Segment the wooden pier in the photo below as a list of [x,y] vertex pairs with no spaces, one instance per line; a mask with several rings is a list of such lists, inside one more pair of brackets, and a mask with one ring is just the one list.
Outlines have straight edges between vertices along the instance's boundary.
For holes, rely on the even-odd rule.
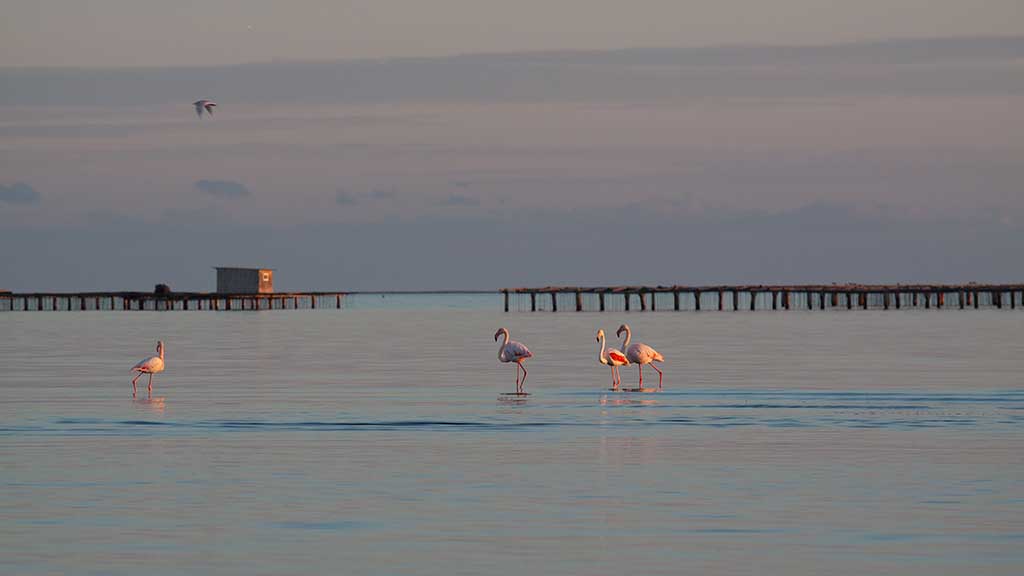
[[[617,286],[592,287],[552,286],[537,288],[514,288],[501,290],[505,312],[572,311],[582,312],[631,311],[847,310],[954,309],[1024,309],[1024,284],[971,284],[870,285],[866,284],[794,285]],[[286,292],[243,294],[207,292],[66,292],[0,293],[0,311],[124,311],[135,310],[164,311],[234,311],[332,309],[345,309],[347,297],[361,295],[495,294],[495,292],[448,290],[444,291],[368,291]]]
[[114,311],[147,310],[151,311],[194,310],[226,311],[333,308],[342,308],[345,298],[350,292],[305,292],[234,294],[197,292],[180,292],[164,293],[140,292],[31,293],[0,293],[0,311],[75,311],[98,310]]
[[187,292],[46,292],[16,293],[0,291],[0,312],[45,311],[244,311],[279,310],[344,309],[353,303],[349,297],[429,295],[498,295],[497,291],[467,290],[395,290],[391,291],[330,291],[251,293]]
[[569,311],[586,312],[620,311],[783,310],[853,310],[950,309],[1015,309],[1024,304],[1024,284],[933,284],[881,285],[859,284],[797,285],[623,286],[587,287],[559,286],[502,289],[505,312]]

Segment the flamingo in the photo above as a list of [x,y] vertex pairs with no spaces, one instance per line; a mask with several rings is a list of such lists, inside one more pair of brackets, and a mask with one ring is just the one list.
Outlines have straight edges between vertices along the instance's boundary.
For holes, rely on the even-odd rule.
[[206,99],[202,99],[192,103],[195,108],[197,115],[201,118],[203,115],[204,109],[211,117],[213,114],[213,108],[217,106],[217,104],[211,100]]
[[133,398],[137,393],[136,382],[141,375],[145,373],[149,374],[148,392],[152,394],[152,378],[153,374],[161,372],[165,370],[164,353],[164,347],[162,341],[158,341],[156,348],[157,352],[157,356],[152,356],[141,361],[132,367],[131,371],[139,373],[132,379],[133,393]]
[[[515,362],[517,366],[516,394],[524,395],[523,388],[527,375],[527,371],[522,362],[533,356],[532,352],[524,345],[517,341],[510,340],[508,328],[500,327],[494,335],[494,339],[496,342],[501,334],[505,337],[499,348],[498,354],[498,358],[502,363]],[[523,374],[522,381],[519,380],[519,368],[522,368]]]
[[613,348],[608,349],[606,354],[605,345],[605,334],[602,328],[597,333],[596,339],[601,343],[601,348],[599,352],[599,361],[601,364],[611,366],[613,381],[613,390],[618,390],[621,382],[621,378],[618,371],[618,366],[628,365],[629,362],[627,358],[620,350]]
[[662,371],[655,366],[652,362],[664,362],[664,356],[646,344],[640,343],[635,343],[630,346],[631,334],[631,330],[627,324],[622,324],[617,330],[616,335],[620,336],[622,332],[626,332],[626,336],[622,346],[625,351],[625,355],[629,362],[634,363],[638,365],[639,377],[638,389],[642,389],[643,376],[641,367],[645,364],[650,364],[659,374],[659,391],[662,387],[662,383],[663,375]]

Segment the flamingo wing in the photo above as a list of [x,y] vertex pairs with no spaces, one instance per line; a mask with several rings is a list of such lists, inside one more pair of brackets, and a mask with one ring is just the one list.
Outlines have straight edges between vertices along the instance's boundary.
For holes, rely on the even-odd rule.
[[164,369],[164,361],[158,356],[152,356],[141,361],[132,367],[131,371],[135,371],[147,373],[159,372]]
[[523,344],[517,341],[509,341],[502,351],[503,361],[517,361],[532,357],[533,355],[531,351]]
[[654,361],[664,361],[663,356],[648,345],[641,343],[637,343],[631,345],[626,352],[626,355],[630,361],[635,363],[644,364]]
[[616,349],[612,349],[608,351],[608,356],[611,362],[616,365],[626,365],[630,362],[625,355],[620,351]]

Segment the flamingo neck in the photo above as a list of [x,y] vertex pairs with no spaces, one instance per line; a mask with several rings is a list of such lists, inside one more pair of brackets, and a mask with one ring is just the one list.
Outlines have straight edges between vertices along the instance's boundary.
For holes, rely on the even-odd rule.
[[624,351],[628,349],[630,343],[631,337],[631,330],[626,326],[625,331],[626,336],[622,345],[622,350]]
[[500,359],[505,348],[505,347],[509,341],[510,337],[508,330],[503,328],[502,333],[503,338],[498,351],[499,359]]
[[602,334],[600,337],[600,345],[601,343],[599,354],[599,361],[603,364],[608,364],[608,358],[605,351],[606,349],[606,345],[605,336]]
[[159,357],[162,361],[164,358],[164,348],[165,347],[161,346],[159,348]]

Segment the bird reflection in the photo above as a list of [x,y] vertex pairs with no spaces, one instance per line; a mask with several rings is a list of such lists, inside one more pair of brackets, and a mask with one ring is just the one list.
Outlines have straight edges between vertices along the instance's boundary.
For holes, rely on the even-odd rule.
[[158,414],[164,414],[166,409],[165,397],[150,397],[146,398],[133,398],[132,402],[136,407]]
[[619,406],[652,406],[657,405],[658,401],[654,399],[639,398],[630,396],[618,395],[613,395],[611,396],[602,394],[598,402],[602,405]]
[[525,394],[506,393],[508,394],[502,394],[498,396],[498,401],[500,405],[521,405],[526,404],[529,395],[524,393]]

